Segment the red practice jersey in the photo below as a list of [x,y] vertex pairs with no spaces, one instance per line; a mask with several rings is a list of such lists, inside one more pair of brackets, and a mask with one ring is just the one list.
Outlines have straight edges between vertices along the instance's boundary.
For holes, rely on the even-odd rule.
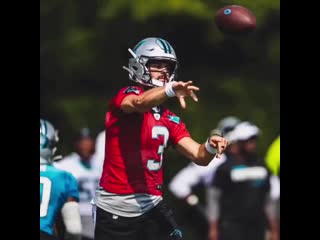
[[144,113],[124,113],[120,108],[121,102],[126,96],[134,94],[139,95],[143,93],[143,89],[136,86],[130,86],[121,89],[115,97],[110,100],[109,107],[109,111],[106,117],[106,139],[105,158],[100,185],[108,192],[119,194],[128,194],[143,193],[155,195],[162,195],[163,174],[162,165],[164,150],[168,147],[177,143],[184,137],[191,137],[184,123],[174,114],[163,106],[155,107]]

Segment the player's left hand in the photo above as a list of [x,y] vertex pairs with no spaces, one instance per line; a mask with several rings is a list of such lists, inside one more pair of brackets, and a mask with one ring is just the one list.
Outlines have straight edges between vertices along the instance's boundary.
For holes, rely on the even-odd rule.
[[228,144],[228,141],[224,138],[218,135],[212,135],[209,139],[209,143],[211,147],[216,148],[217,148],[217,152],[216,157],[220,158],[222,153],[224,152]]

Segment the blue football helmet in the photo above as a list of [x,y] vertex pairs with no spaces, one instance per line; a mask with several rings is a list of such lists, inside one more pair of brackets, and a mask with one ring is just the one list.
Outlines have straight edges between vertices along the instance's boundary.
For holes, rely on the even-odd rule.
[[57,144],[59,140],[57,131],[50,122],[46,120],[40,119],[40,161],[42,160],[41,159],[46,161],[48,163],[52,163],[54,154],[56,151],[56,144]]

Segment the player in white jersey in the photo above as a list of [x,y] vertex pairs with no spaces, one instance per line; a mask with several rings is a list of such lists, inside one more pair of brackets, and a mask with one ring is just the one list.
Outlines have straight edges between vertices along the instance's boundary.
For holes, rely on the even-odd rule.
[[[224,153],[221,158],[217,158],[213,161],[210,162],[208,166],[200,166],[192,162],[178,172],[170,182],[169,184],[169,188],[173,195],[180,199],[185,199],[189,205],[196,205],[198,202],[198,197],[192,193],[192,188],[199,184],[204,184],[206,187],[210,184],[214,174],[215,169],[226,160]],[[237,117],[232,116],[228,116],[220,120],[216,128],[210,132],[212,134],[216,133],[220,135],[220,134],[224,136],[232,130],[240,121]]]
[[95,151],[94,156],[91,162],[92,162],[92,167],[96,169],[100,172],[102,173],[104,159],[105,153],[105,137],[106,139],[105,129],[98,134],[96,138]]
[[94,196],[99,183],[101,172],[97,169],[92,164],[94,156],[94,141],[89,132],[88,129],[83,129],[77,141],[76,146],[77,150],[64,158],[58,162],[55,162],[55,167],[70,172],[76,179],[78,183],[79,192],[80,196],[80,201],[79,201],[81,220],[83,228],[82,229],[82,240],[88,240],[94,238],[94,226],[92,216],[92,206],[91,201]]

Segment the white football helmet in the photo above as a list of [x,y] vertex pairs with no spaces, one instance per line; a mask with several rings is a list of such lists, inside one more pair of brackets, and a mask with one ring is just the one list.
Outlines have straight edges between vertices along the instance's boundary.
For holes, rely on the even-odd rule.
[[148,63],[153,60],[158,61],[166,61],[170,63],[170,71],[169,82],[175,80],[177,76],[178,61],[174,50],[170,44],[166,40],[159,38],[151,37],[141,40],[131,51],[130,47],[128,50],[133,57],[129,59],[128,67],[123,66],[123,68],[129,72],[129,78],[134,81],[146,86],[155,87],[164,86],[164,82],[154,79],[152,79],[148,68]]
[[56,145],[59,140],[57,131],[53,126],[51,123],[46,120],[40,119],[40,161],[41,163],[41,159],[46,161],[48,163],[52,163],[54,154],[56,150]]
[[240,119],[236,117],[232,116],[227,116],[220,120],[217,125],[217,128],[212,130],[211,133],[211,135],[216,134],[224,136],[228,134],[231,131],[240,123]]
[[250,122],[246,121],[239,123],[234,129],[234,130],[229,133],[228,134],[228,141],[233,142],[241,141],[245,141],[251,138],[252,137],[256,137],[260,135],[261,133],[261,131],[257,126]]

